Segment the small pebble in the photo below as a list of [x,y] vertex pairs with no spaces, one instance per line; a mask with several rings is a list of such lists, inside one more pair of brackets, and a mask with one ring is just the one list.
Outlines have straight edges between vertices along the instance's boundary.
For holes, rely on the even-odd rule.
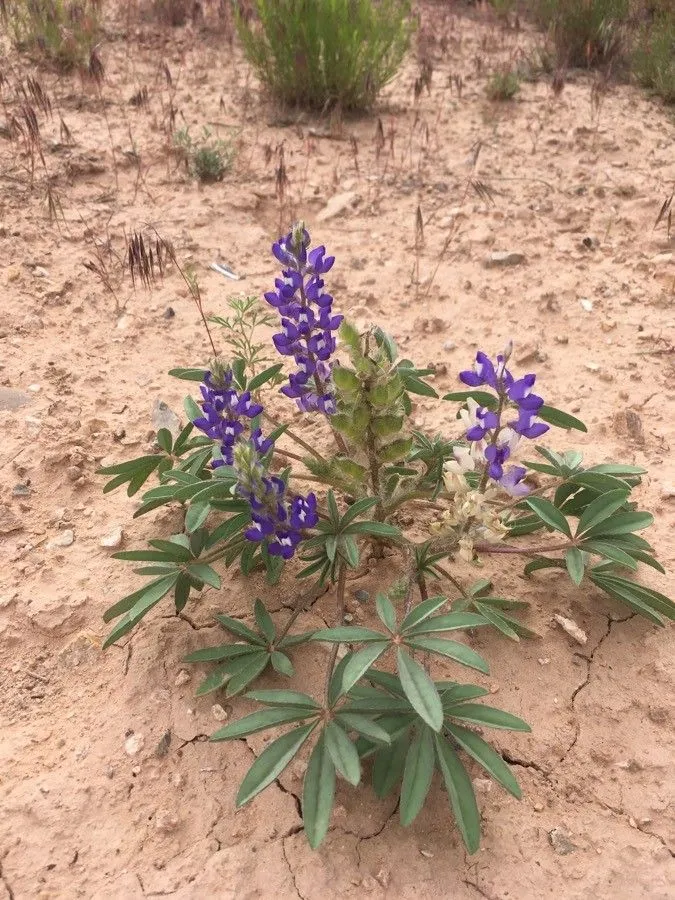
[[186,684],[191,680],[191,676],[189,672],[185,669],[181,669],[177,674],[174,681],[174,685],[177,687],[180,687]]
[[144,738],[142,734],[132,733],[125,741],[124,748],[127,755],[134,756],[138,754],[144,747]]
[[593,312],[593,301],[587,298],[583,298],[579,301],[582,308],[587,312]]
[[586,634],[577,624],[574,620],[565,617],[555,613],[554,619],[568,635],[581,645],[585,645],[588,639]]
[[213,704],[211,708],[211,712],[213,717],[218,721],[223,722],[227,720],[229,716],[227,711],[219,704]]
[[49,549],[62,548],[71,546],[74,542],[74,533],[72,529],[65,529],[49,541],[46,546]]
[[101,538],[100,545],[105,548],[109,548],[113,549],[117,548],[121,545],[123,538],[123,530],[121,526],[114,526],[111,532]]
[[18,483],[13,487],[12,491],[12,495],[16,497],[21,497],[30,496],[31,490],[27,485],[22,483]]

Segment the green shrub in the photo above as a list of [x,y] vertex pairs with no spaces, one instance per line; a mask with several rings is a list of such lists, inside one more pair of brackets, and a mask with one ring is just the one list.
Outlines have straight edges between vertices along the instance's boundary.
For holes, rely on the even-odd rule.
[[96,0],[2,0],[0,4],[11,36],[19,49],[37,50],[47,59],[65,70],[86,67],[92,50],[99,39],[100,25],[100,3]]
[[533,7],[536,19],[542,27],[549,29],[555,48],[558,65],[587,67],[609,62],[619,56],[623,48],[623,29],[630,12],[630,0],[534,0]]
[[675,12],[669,12],[664,8],[663,12],[656,14],[652,22],[644,24],[639,32],[637,41],[633,54],[633,71],[641,84],[652,89],[668,103],[675,103]]
[[520,80],[518,75],[515,71],[494,72],[487,85],[486,90],[488,98],[493,101],[507,101],[513,99],[520,90]]
[[232,163],[234,152],[232,145],[219,139],[212,138],[209,128],[204,128],[201,138],[193,139],[187,127],[177,132],[174,137],[175,148],[185,162],[189,174],[203,183],[214,183],[222,180]]
[[321,109],[336,105],[344,109],[363,109],[371,105],[381,88],[395,76],[408,47],[412,26],[409,0],[256,0],[258,20],[249,21],[240,12],[236,24],[246,56],[274,97],[283,103]]

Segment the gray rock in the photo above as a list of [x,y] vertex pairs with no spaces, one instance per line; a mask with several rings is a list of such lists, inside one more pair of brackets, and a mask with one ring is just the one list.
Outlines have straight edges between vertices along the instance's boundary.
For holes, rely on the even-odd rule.
[[31,490],[29,486],[23,483],[17,483],[12,490],[12,495],[15,497],[23,497],[30,496]]
[[562,826],[558,826],[549,832],[549,841],[554,851],[560,855],[567,855],[579,848],[571,841],[571,836],[568,830]]
[[485,259],[485,268],[504,267],[510,267],[523,264],[526,260],[525,254],[513,251],[499,251],[492,253]]
[[100,541],[100,546],[107,548],[116,549],[121,545],[123,538],[123,530],[121,526],[115,525],[109,533],[103,536]]
[[0,387],[0,411],[6,411],[18,409],[28,404],[32,399],[30,394],[22,391],[15,390],[10,388]]
[[175,439],[181,431],[180,418],[175,414],[165,402],[158,398],[155,402],[152,413],[152,423],[158,432],[162,428],[167,428]]
[[316,220],[322,222],[333,218],[349,209],[358,199],[357,194],[353,191],[348,191],[337,194],[330,198],[325,206],[316,216]]

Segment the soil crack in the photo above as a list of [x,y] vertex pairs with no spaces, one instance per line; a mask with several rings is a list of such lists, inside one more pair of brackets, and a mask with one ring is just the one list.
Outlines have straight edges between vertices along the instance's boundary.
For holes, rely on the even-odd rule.
[[8,880],[4,873],[2,862],[0,862],[0,881],[4,887],[9,899],[10,900],[15,900],[15,895],[13,890]]
[[309,900],[300,891],[298,887],[295,873],[288,856],[285,845],[285,839],[281,841],[282,853],[291,877],[295,891],[300,900]]

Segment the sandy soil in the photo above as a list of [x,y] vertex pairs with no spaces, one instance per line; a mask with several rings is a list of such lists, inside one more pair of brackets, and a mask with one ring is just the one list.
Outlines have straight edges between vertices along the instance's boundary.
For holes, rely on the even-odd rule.
[[[650,467],[639,500],[657,515],[652,537],[664,566],[675,572],[672,446],[675,442],[673,328],[675,242],[653,220],[675,181],[674,119],[634,87],[613,87],[593,105],[593,77],[575,73],[556,99],[546,79],[524,84],[518,100],[500,107],[485,101],[485,80],[499,61],[530,52],[534,37],[463,16],[440,17],[434,26],[448,41],[435,48],[432,88],[413,103],[417,64],[412,56],[372,117],[345,122],[341,139],[325,138],[327,123],[301,116],[285,119],[264,103],[246,65],[222,38],[186,29],[161,35],[146,29],[110,41],[101,49],[108,77],[102,88],[42,73],[55,109],[53,121],[40,115],[46,164],[65,216],[59,226],[49,223],[41,165],[31,191],[21,153],[0,137],[0,342],[1,503],[0,898],[282,897],[534,898],[663,898],[675,895],[673,762],[673,643],[671,637],[589,591],[575,592],[556,574],[525,581],[515,568],[498,575],[500,591],[532,602],[527,621],[542,637],[517,648],[494,633],[473,641],[493,667],[488,683],[500,705],[532,723],[532,735],[497,735],[526,792],[520,804],[481,778],[476,782],[485,826],[482,850],[470,859],[461,848],[441,786],[412,829],[401,830],[394,805],[341,786],[331,831],[320,852],[311,852],[298,825],[299,766],[247,808],[234,812],[235,791],[261,740],[212,746],[204,739],[217,727],[212,698],[193,699],[198,673],[180,662],[187,651],[214,642],[213,611],[249,616],[255,589],[233,576],[189,608],[192,625],[160,607],[128,641],[102,654],[102,610],[138,583],[129,566],[112,560],[100,541],[121,524],[126,548],[176,527],[175,513],[163,511],[132,522],[135,500],[118,493],[103,498],[97,466],[142,453],[152,439],[152,407],[160,399],[179,413],[184,389],[165,372],[209,357],[203,331],[178,274],[172,273],[150,293],[137,291],[108,259],[118,303],[84,263],[96,259],[95,241],[122,252],[126,233],[151,225],[175,244],[180,259],[196,264],[209,312],[218,313],[234,291],[262,292],[274,276],[268,243],[291,218],[302,216],[338,259],[330,280],[339,308],[359,322],[379,320],[416,362],[437,364],[437,387],[449,391],[479,346],[493,352],[513,337],[521,367],[537,370],[546,398],[586,419],[589,435],[553,437],[551,446],[581,445],[590,462],[617,459]],[[233,133],[238,152],[233,172],[219,185],[199,188],[169,158],[162,126],[170,99],[162,64],[172,72],[178,121]],[[429,429],[452,427],[453,411],[422,400],[415,420]],[[298,684],[310,684],[326,659],[318,647],[298,655]],[[492,189],[494,206],[466,189],[473,149],[481,141],[476,177]],[[582,648],[553,624],[555,611],[573,617],[590,636]],[[419,261],[421,286],[412,284],[417,205],[427,223]],[[484,259],[498,250],[525,254],[519,266],[488,269]],[[215,258],[231,265],[243,281],[231,284],[206,268]],[[27,61],[11,56],[2,70],[13,80],[32,71]],[[281,202],[274,184],[282,146],[289,182]],[[292,578],[268,602],[274,611],[293,598]],[[333,615],[329,594],[307,619]],[[148,106],[134,108],[128,99],[147,86]],[[430,289],[428,283],[451,229],[453,236]],[[239,716],[247,705],[238,699],[225,710]],[[156,749],[168,731],[172,739],[164,756]],[[70,143],[58,129],[61,116],[73,136]],[[383,569],[358,587],[390,576]],[[371,612],[351,604],[366,623]]]

